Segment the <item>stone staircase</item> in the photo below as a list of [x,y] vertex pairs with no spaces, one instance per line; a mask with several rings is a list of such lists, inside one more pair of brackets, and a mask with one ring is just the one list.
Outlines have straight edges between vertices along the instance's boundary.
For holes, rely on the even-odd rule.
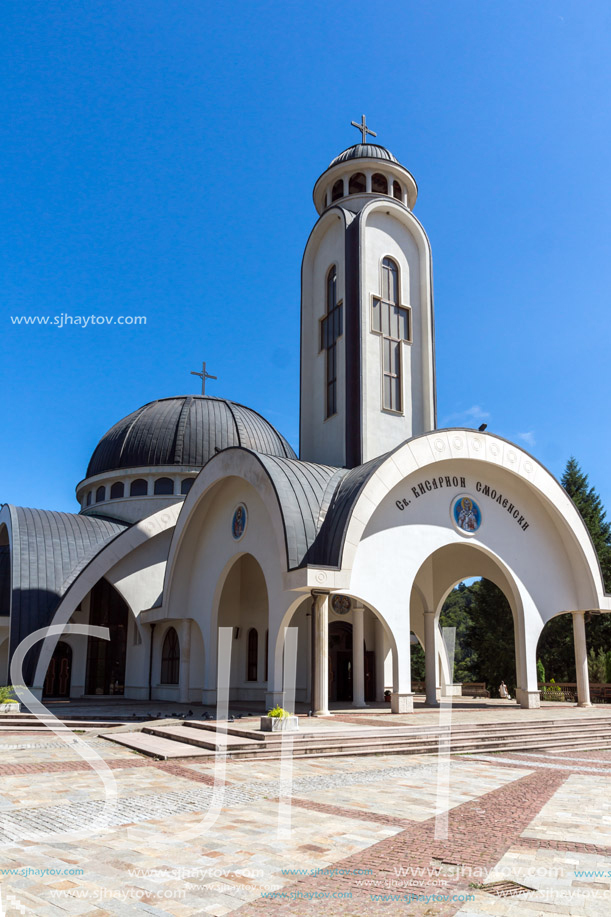
[[0,735],[5,732],[19,732],[30,733],[34,731],[53,729],[59,732],[70,732],[75,730],[88,732],[92,730],[99,731],[119,725],[126,725],[126,719],[108,718],[65,718],[59,717],[55,720],[47,716],[39,718],[29,713],[14,714],[3,714],[0,718]]
[[435,726],[372,727],[344,729],[326,725],[306,731],[308,718],[299,718],[303,731],[285,734],[262,733],[248,726],[192,721],[181,723],[163,721],[144,724],[136,730],[129,727],[103,734],[104,738],[136,751],[162,759],[186,757],[213,760],[223,753],[230,759],[277,759],[287,746],[294,758],[382,754],[437,754],[440,748],[456,754],[546,750],[563,752],[611,749],[611,717],[590,716],[582,718],[538,720],[527,722],[517,720],[500,723],[455,724],[450,733]]

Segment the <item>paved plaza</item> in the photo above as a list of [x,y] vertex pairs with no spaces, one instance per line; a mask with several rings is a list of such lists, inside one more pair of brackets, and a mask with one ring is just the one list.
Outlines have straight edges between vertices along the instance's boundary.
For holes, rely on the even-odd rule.
[[[160,761],[144,757],[94,734],[68,734],[63,738],[41,729],[38,732],[0,732],[0,883],[3,915],[33,914],[42,917],[126,915],[235,915],[239,917],[282,915],[474,915],[608,915],[611,909],[611,750],[515,752],[443,756],[386,754],[267,760],[200,760]],[[333,722],[397,723],[379,710],[365,716],[338,715],[315,726],[324,731]],[[105,763],[106,783],[79,752],[83,743]],[[563,706],[554,713],[565,717],[601,715]],[[492,709],[480,712],[483,724],[505,714]],[[543,710],[524,712],[530,722],[550,714]],[[475,722],[475,710],[462,709],[459,717]],[[108,774],[117,797],[108,802]],[[432,711],[422,714],[427,722],[440,715]]]

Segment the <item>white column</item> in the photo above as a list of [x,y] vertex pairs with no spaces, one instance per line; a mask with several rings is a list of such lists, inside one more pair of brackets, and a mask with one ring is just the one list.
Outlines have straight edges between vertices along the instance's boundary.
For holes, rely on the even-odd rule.
[[314,672],[313,711],[315,716],[329,716],[328,701],[328,667],[329,663],[328,644],[328,620],[329,598],[328,594],[315,595],[314,612]]
[[343,182],[343,195],[344,197],[348,196],[349,190],[349,180],[347,176],[344,176],[342,180]]
[[180,662],[179,677],[179,701],[182,703],[189,703],[190,661],[190,643],[191,623],[191,619],[186,619],[181,622],[179,633]]
[[372,173],[370,170],[366,170],[365,174],[366,182],[366,193],[370,193],[372,189]]
[[579,707],[586,707],[591,706],[589,683],[586,635],[584,613],[578,612],[572,612],[573,624],[574,646],[576,668],[578,703]]
[[352,645],[353,667],[353,707],[365,707],[364,686],[365,675],[364,668],[364,609],[362,605],[355,605],[353,608],[353,636]]
[[437,661],[438,657],[436,642],[436,631],[437,629],[434,611],[425,610],[424,617],[425,659],[425,682],[426,706],[438,706],[437,695],[438,669]]

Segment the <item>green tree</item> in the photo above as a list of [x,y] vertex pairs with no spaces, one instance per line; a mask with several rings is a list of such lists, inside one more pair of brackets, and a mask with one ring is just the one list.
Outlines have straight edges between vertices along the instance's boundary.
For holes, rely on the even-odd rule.
[[606,591],[611,593],[611,523],[606,520],[606,513],[603,507],[602,502],[594,487],[589,486],[588,476],[583,473],[575,458],[571,457],[568,461],[561,482],[563,486],[577,507],[589,531],[599,559]]
[[[582,471],[575,458],[571,457],[567,463],[561,482],[578,509],[587,527],[599,559],[606,592],[611,592],[611,524],[606,519],[606,514],[601,500],[594,487],[589,484],[588,476]],[[539,642],[539,654],[549,675],[559,682],[565,681],[572,682],[576,680],[572,623],[571,615],[565,614],[552,619],[545,627]],[[594,657],[598,658],[601,651],[608,652],[611,647],[611,614],[591,617],[586,616],[587,640],[589,648],[594,651]]]
[[454,667],[454,681],[458,683],[476,681],[473,668],[476,660],[476,654],[472,642],[470,634],[472,623],[470,613],[470,609],[473,602],[473,594],[471,588],[462,583],[453,589],[446,599],[440,615],[440,627],[456,627]]
[[516,681],[514,628],[513,617],[509,604],[502,591],[490,581],[483,579],[471,585],[472,601],[469,611],[471,619],[470,640],[477,654],[473,665],[475,678],[473,680],[486,682],[491,694],[497,696],[500,683],[504,681],[511,695],[515,697]]

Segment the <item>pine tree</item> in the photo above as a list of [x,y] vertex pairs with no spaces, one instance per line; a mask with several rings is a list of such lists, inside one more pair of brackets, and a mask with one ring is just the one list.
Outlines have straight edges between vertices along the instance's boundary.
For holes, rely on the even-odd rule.
[[611,523],[606,520],[606,514],[601,500],[594,487],[589,486],[588,476],[583,473],[575,458],[571,457],[567,463],[561,482],[563,486],[577,507],[589,531],[600,562],[606,591],[611,593]]
[[[606,592],[611,592],[611,524],[606,519],[606,514],[601,500],[594,487],[590,486],[588,476],[582,471],[575,458],[571,457],[567,463],[561,482],[578,509],[588,529],[598,556]],[[574,646],[571,615],[565,614],[552,619],[545,627],[540,639],[538,651],[548,674],[554,676],[557,682],[575,682]],[[587,643],[596,658],[601,651],[608,652],[611,646],[611,615],[600,615],[587,620]]]

